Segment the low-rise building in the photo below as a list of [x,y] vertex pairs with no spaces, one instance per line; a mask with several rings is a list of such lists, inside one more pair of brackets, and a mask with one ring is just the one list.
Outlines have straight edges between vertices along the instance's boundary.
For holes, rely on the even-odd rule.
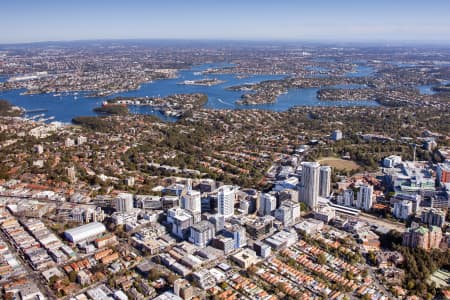
[[203,269],[192,273],[192,276],[193,280],[197,285],[203,289],[208,289],[214,286],[215,286],[216,282],[214,276],[207,269]]
[[90,241],[94,240],[107,231],[105,227],[102,223],[97,222],[93,222],[74,228],[70,229],[64,232],[64,235],[67,240],[74,244],[77,244],[86,241]]
[[318,220],[320,220],[326,223],[327,223],[336,217],[336,213],[335,209],[329,206],[321,206],[315,211],[314,212],[314,218]]
[[246,269],[250,267],[252,265],[258,262],[258,258],[255,251],[252,250],[247,248],[248,249],[244,249],[237,253],[232,255],[231,259],[242,268]]
[[314,219],[306,219],[296,225],[295,228],[304,231],[306,234],[311,235],[321,231],[322,230],[324,226],[324,222],[320,220]]

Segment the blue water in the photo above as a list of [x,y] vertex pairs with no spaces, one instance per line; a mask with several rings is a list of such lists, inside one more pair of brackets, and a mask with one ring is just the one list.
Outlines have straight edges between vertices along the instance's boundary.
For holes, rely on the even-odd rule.
[[[281,95],[276,103],[259,105],[243,106],[236,105],[235,102],[246,92],[225,90],[229,87],[239,85],[256,83],[266,80],[282,79],[286,75],[249,75],[243,78],[239,78],[233,74],[193,74],[212,68],[226,68],[234,65],[224,63],[222,64],[206,64],[194,67],[188,70],[181,70],[177,78],[160,80],[144,84],[137,90],[120,93],[107,97],[86,97],[90,92],[80,92],[76,96],[72,93],[64,93],[60,96],[55,96],[51,94],[27,95],[19,95],[25,90],[11,90],[0,93],[0,97],[8,100],[13,104],[29,110],[36,109],[47,109],[46,116],[54,116],[56,121],[69,122],[76,116],[94,116],[93,108],[100,106],[105,99],[118,96],[129,97],[162,97],[178,93],[205,93],[208,97],[208,102],[204,107],[214,109],[263,109],[277,111],[284,111],[294,106],[374,106],[379,104],[372,101],[319,101],[316,97],[317,88],[295,89],[290,89],[287,94]],[[129,106],[131,113],[155,115],[166,121],[174,121],[175,118],[166,117],[160,112],[144,106]],[[217,78],[225,82],[214,86],[199,86],[178,84],[186,80],[196,80],[205,78]],[[372,71],[370,67],[363,67],[348,76],[366,76]]]
[[373,73],[373,69],[371,66],[359,65],[356,68],[355,72],[349,72],[344,75],[347,77],[364,77],[371,76]]
[[417,86],[417,87],[419,90],[420,94],[425,95],[432,95],[436,94],[436,92],[432,90],[432,87],[436,85],[420,85],[422,86]]
[[301,89],[290,89],[288,93],[280,96],[276,104],[274,104],[277,108],[272,110],[285,110],[289,108],[297,105],[302,106],[336,106],[340,107],[357,106],[380,106],[378,102],[374,101],[367,100],[363,100],[325,101],[321,101],[317,99],[316,94],[318,90],[317,88],[305,88]]

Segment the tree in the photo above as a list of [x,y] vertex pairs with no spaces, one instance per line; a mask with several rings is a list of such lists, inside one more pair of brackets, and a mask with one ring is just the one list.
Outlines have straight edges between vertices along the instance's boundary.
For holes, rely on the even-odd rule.
[[327,259],[324,253],[320,253],[317,258],[319,264],[322,265],[326,264],[327,260]]
[[77,274],[77,272],[73,270],[68,274],[69,278],[69,281],[72,282],[76,282]]
[[376,257],[375,253],[373,251],[369,251],[367,255],[367,259],[368,261],[371,265],[375,265],[377,264]]
[[57,280],[58,280],[58,276],[54,275],[49,278],[49,283],[47,284],[51,287],[53,287]]

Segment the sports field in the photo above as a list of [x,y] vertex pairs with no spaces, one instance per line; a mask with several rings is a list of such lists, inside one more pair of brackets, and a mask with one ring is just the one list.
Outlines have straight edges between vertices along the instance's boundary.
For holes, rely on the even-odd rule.
[[345,160],[340,158],[332,157],[330,157],[320,158],[319,163],[322,165],[326,165],[342,170],[346,170],[350,171],[358,169],[360,166],[355,162],[351,160]]

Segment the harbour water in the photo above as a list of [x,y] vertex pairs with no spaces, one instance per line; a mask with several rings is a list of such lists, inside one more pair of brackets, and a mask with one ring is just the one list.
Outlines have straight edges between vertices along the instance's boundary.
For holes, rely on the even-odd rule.
[[[280,95],[275,104],[269,104],[245,106],[240,106],[235,103],[245,92],[227,90],[227,87],[245,84],[256,83],[267,80],[282,79],[287,75],[259,75],[237,76],[233,74],[201,74],[202,71],[213,68],[226,68],[229,64],[205,64],[200,66],[196,66],[188,70],[181,70],[177,78],[160,80],[142,84],[139,89],[115,94],[108,97],[86,97],[90,92],[69,93],[28,95],[20,95],[25,90],[11,90],[0,93],[0,98],[8,100],[13,104],[29,110],[40,109],[47,109],[46,116],[54,116],[56,121],[69,122],[76,116],[94,116],[93,108],[100,106],[105,99],[118,96],[129,97],[162,97],[178,93],[203,93],[209,96],[205,108],[218,109],[263,109],[277,111],[284,111],[294,106],[374,106],[379,104],[373,101],[321,101],[316,98],[317,88],[290,89],[287,94]],[[144,106],[130,106],[131,113],[154,115],[168,121],[174,121],[174,118],[166,117],[160,112]],[[188,80],[198,80],[206,78],[216,78],[224,82],[220,84],[211,86],[185,85],[179,83]],[[356,73],[349,74],[349,76],[365,76],[372,71],[366,67],[358,68]]]

